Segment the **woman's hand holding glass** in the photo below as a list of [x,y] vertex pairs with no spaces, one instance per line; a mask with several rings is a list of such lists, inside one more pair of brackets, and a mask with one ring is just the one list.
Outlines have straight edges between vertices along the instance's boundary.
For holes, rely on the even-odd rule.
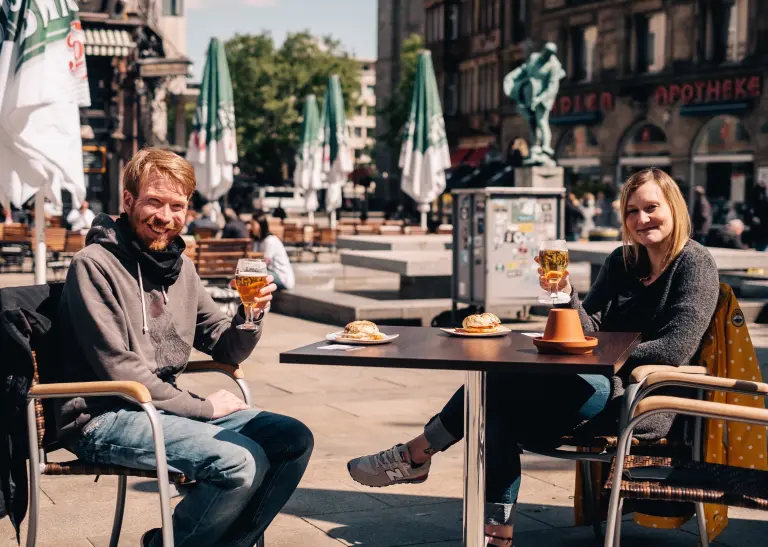
[[[572,295],[572,287],[569,278],[569,273],[566,269],[563,273],[557,285],[557,291],[562,292],[568,295]],[[540,286],[544,291],[550,291],[552,287],[551,281],[547,279],[544,269],[539,266],[538,271]],[[536,255],[535,260],[537,264],[540,264],[540,259]]]

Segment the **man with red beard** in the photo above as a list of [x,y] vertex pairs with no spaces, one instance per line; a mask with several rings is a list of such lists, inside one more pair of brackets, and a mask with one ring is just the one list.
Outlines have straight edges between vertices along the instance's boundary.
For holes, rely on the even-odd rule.
[[[124,212],[116,221],[104,214],[97,216],[86,238],[86,247],[73,258],[61,297],[59,325],[62,351],[61,375],[69,381],[133,380],[146,386],[161,417],[169,466],[197,482],[174,511],[173,526],[175,547],[211,545],[253,546],[296,488],[306,468],[313,446],[312,433],[298,420],[250,407],[224,389],[204,398],[176,386],[176,377],[184,370],[193,347],[224,363],[239,364],[251,354],[262,332],[236,329],[245,319],[242,305],[232,320],[224,315],[206,292],[191,260],[183,254],[185,246],[180,234],[196,182],[192,165],[174,153],[149,147],[137,153],[124,170]],[[150,423],[141,409],[120,399],[77,397],[57,405],[58,438],[84,461],[154,470],[156,464]],[[260,328],[275,287],[270,276],[254,315]],[[144,534],[141,545],[162,546],[160,529],[153,529]]]

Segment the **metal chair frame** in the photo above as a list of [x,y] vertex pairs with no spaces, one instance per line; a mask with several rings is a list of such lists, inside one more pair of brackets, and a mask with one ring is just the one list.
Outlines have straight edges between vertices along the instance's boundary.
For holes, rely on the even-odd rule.
[[[593,531],[597,539],[603,539],[602,522],[598,517],[599,508],[592,504],[594,497],[592,469],[589,462],[611,463],[618,450],[618,443],[616,448],[599,452],[581,452],[574,450],[553,449],[549,451],[521,446],[526,451],[549,457],[586,462],[580,467],[585,501],[583,506],[587,521],[592,523]],[[625,430],[637,404],[650,393],[661,387],[679,384],[675,383],[661,383],[645,388],[643,386],[653,373],[651,373],[635,383],[628,385],[622,400],[622,405],[619,423],[619,436]],[[700,453],[701,437],[701,422],[697,420],[694,430],[694,437],[692,450],[694,458]],[[703,392],[699,389],[698,397],[703,398]],[[679,369],[670,365],[669,370]],[[702,543],[702,547],[708,547],[708,543]],[[692,373],[700,376],[701,372],[692,372]],[[695,367],[699,369],[703,367]]]
[[[671,405],[634,415],[640,403],[650,392],[662,387],[692,387],[702,390],[701,385],[691,383],[680,379],[662,382],[644,389],[630,406],[632,418],[623,430],[617,444],[612,485],[609,504],[604,547],[620,547],[620,539],[623,499],[621,495],[621,479],[624,469],[625,457],[630,454],[632,434],[638,423],[656,414],[668,412],[695,417],[697,422],[696,435],[694,442],[693,461],[701,461],[701,442],[702,418],[713,419],[721,419],[768,426],[768,418],[760,419],[733,418],[716,410],[713,406],[713,410],[697,411],[681,409]],[[694,502],[701,547],[709,547],[709,541],[706,525],[703,502]],[[760,395],[753,390],[732,387],[712,386],[711,390]],[[674,397],[663,397],[670,400],[679,399]],[[712,405],[724,405],[723,403],[712,403]]]
[[[36,545],[39,520],[39,511],[41,476],[47,461],[47,454],[38,435],[36,402],[42,399],[65,398],[83,396],[92,397],[117,396],[136,404],[146,413],[152,429],[157,465],[156,471],[160,501],[163,545],[168,546],[174,545],[173,536],[170,487],[163,432],[158,412],[152,402],[142,402],[120,390],[107,390],[97,393],[87,393],[68,390],[66,382],[59,384],[37,384],[46,386],[46,393],[36,392],[34,385],[30,390],[26,404],[30,467],[30,510],[26,546],[32,547]],[[117,499],[109,546],[117,547],[122,526],[127,492],[127,475],[118,475]],[[185,371],[185,373],[216,372],[224,374],[233,380],[239,388],[246,403],[252,404],[250,391],[239,369],[232,367],[232,372],[217,367],[213,361],[198,362],[194,370]],[[257,547],[264,547],[263,535],[257,542]],[[105,384],[122,384],[125,382],[101,382]],[[53,387],[59,388],[51,393]]]

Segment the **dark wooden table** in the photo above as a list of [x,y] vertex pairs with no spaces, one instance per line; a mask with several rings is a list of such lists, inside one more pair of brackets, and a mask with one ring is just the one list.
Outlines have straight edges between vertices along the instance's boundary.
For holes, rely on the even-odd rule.
[[450,336],[439,329],[424,327],[380,327],[383,333],[401,335],[391,343],[345,351],[318,349],[331,343],[323,341],[280,354],[280,363],[343,366],[467,370],[465,385],[465,440],[464,529],[464,544],[468,547],[483,547],[485,542],[484,530],[485,476],[485,401],[486,373],[491,370],[522,374],[598,374],[610,377],[617,373],[640,341],[640,333],[594,333],[600,342],[592,354],[580,356],[539,354],[531,337],[515,332],[496,338],[471,338]]
[[598,346],[592,354],[581,356],[539,354],[533,343],[533,339],[518,332],[512,332],[505,337],[491,338],[472,338],[451,336],[436,328],[422,327],[381,327],[382,332],[401,335],[390,344],[364,347],[350,351],[334,351],[317,349],[332,343],[323,341],[279,354],[281,363],[349,366],[479,371],[500,370],[512,373],[561,374],[598,374],[612,377],[619,370],[640,340],[639,333],[618,333],[606,332],[589,334],[598,338]]

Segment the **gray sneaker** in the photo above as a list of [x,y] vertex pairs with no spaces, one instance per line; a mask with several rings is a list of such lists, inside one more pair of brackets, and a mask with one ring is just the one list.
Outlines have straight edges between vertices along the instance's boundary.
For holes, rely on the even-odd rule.
[[417,467],[412,466],[408,450],[405,445],[399,444],[392,448],[374,455],[365,456],[351,460],[347,465],[351,477],[358,483],[372,487],[383,487],[395,484],[412,483],[422,483],[427,479],[430,466],[430,459]]

